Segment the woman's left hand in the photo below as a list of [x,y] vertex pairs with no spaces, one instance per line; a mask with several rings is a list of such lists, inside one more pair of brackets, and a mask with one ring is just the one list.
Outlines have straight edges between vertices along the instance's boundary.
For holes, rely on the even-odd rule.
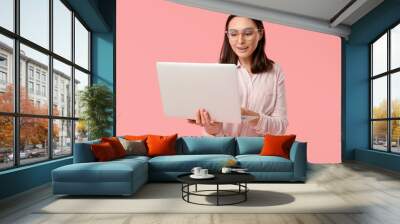
[[241,115],[246,116],[255,116],[257,117],[249,121],[248,122],[248,123],[254,126],[257,125],[258,121],[259,121],[260,117],[259,113],[256,112],[245,108],[241,107]]

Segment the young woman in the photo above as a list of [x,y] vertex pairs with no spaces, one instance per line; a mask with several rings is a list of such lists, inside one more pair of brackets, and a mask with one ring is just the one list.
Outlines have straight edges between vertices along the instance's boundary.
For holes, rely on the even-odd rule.
[[199,109],[197,112],[196,120],[188,120],[189,123],[195,124],[204,127],[206,134],[217,136],[262,136],[266,134],[284,134],[288,125],[286,109],[284,75],[279,65],[274,62],[267,57],[264,50],[265,44],[265,31],[262,21],[233,15],[230,15],[226,22],[224,40],[220,56],[220,63],[236,64],[238,69],[241,106],[241,111],[242,115],[247,115],[254,116],[254,119],[237,124],[217,122],[213,120],[208,112],[204,109]]

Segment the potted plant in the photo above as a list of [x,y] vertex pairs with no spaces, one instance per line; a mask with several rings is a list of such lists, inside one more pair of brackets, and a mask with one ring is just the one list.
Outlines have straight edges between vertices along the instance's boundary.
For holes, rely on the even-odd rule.
[[96,84],[86,87],[80,94],[80,99],[79,106],[81,107],[82,111],[81,119],[83,120],[79,124],[87,127],[88,135],[89,140],[97,139],[103,137],[110,136],[109,130],[112,125],[113,105],[113,94],[107,86],[100,84]]

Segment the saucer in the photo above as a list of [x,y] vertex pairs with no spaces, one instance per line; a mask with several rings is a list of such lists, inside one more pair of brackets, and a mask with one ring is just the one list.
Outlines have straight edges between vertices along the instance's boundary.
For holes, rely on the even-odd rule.
[[203,175],[196,175],[192,174],[191,176],[190,174],[190,178],[197,179],[210,179],[215,177],[215,176],[211,174]]
[[246,170],[232,170],[232,172],[244,174],[248,174],[249,172]]

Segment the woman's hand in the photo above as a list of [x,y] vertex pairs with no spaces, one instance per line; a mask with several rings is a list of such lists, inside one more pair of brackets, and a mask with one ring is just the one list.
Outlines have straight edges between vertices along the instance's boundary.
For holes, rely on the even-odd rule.
[[196,118],[195,120],[191,119],[187,119],[189,123],[198,125],[204,127],[205,130],[208,134],[213,135],[217,134],[221,131],[222,127],[222,122],[217,122],[212,119],[209,114],[205,109],[199,109],[196,114]]
[[251,110],[249,110],[245,108],[241,107],[241,115],[244,116],[253,116],[257,117],[247,122],[253,126],[256,126],[259,121],[260,117],[260,115],[258,113]]

